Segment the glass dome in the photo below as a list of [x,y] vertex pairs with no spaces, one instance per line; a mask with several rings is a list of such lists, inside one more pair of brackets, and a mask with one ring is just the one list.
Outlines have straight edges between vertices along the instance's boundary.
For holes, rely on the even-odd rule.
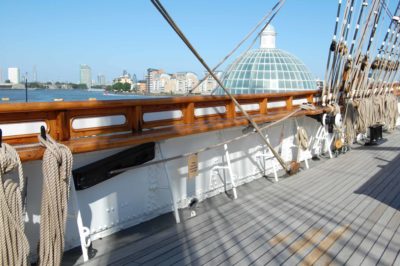
[[[248,94],[310,90],[315,90],[317,87],[316,80],[303,63],[296,57],[289,53],[279,49],[275,48],[275,33],[272,27],[268,27],[263,33],[261,37],[261,48],[248,51],[237,59],[226,71],[224,77],[224,86],[234,94]],[[221,88],[217,88],[216,94],[225,94]]]

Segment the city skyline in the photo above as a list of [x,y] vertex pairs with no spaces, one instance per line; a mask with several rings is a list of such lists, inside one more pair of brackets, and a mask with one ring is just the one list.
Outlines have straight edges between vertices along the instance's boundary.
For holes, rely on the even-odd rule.
[[[3,70],[13,66],[18,66],[23,74],[27,72],[32,78],[32,68],[36,66],[39,80],[65,81],[78,82],[79,78],[76,73],[76,66],[87,64],[91,66],[94,73],[101,73],[108,77],[117,77],[123,69],[127,69],[142,79],[146,74],[146,69],[150,67],[165,69],[172,73],[188,71],[199,74],[205,71],[154,8],[149,1],[117,1],[118,4],[123,4],[125,8],[116,13],[109,12],[116,3],[104,2],[94,4],[75,0],[61,3],[55,3],[45,0],[40,4],[27,2],[4,1],[0,3],[0,8],[7,11],[0,18],[0,23],[7,26],[0,28],[0,34],[7,37],[0,40],[0,66]],[[276,1],[262,1],[251,0],[244,3],[224,0],[218,1],[205,0],[200,2],[188,3],[184,1],[164,1],[166,7],[187,36],[210,65],[214,66],[228,53],[273,6]],[[310,1],[288,1],[272,23],[278,30],[280,48],[298,56],[317,78],[323,78],[328,50],[331,40],[336,15],[337,1],[308,0]],[[236,58],[247,49],[250,41],[231,58]],[[194,10],[205,10],[207,15],[191,12]],[[220,68],[224,72],[232,59]],[[66,12],[55,12],[61,9]],[[138,9],[142,12],[132,12]],[[13,20],[14,16],[20,19]]]

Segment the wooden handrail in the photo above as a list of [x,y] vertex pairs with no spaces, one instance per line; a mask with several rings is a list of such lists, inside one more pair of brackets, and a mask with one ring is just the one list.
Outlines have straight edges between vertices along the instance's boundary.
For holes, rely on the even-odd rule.
[[[136,144],[215,130],[247,124],[241,113],[236,110],[234,104],[228,96],[193,96],[189,97],[181,97],[123,100],[100,101],[60,102],[21,103],[10,103],[0,104],[0,127],[5,124],[21,124],[29,122],[39,122],[46,123],[48,132],[54,139],[67,145],[76,153],[85,152]],[[252,109],[248,111],[257,122],[266,122],[278,119],[295,109],[297,100],[312,102],[319,95],[319,91],[304,91],[300,92],[294,92],[263,94],[239,95],[235,96],[239,103],[246,105],[251,105]],[[90,119],[98,117],[124,117],[123,122],[117,124],[103,125],[74,128],[73,123],[85,119]],[[37,133],[27,133],[27,134],[7,136],[3,137],[4,141],[14,145],[38,144]],[[38,159],[42,155],[32,155],[32,148],[19,148],[23,155],[22,160],[29,160]],[[316,111],[302,112],[301,115],[322,113],[322,108]],[[145,119],[150,115],[153,119]],[[273,106],[279,101],[279,106]]]

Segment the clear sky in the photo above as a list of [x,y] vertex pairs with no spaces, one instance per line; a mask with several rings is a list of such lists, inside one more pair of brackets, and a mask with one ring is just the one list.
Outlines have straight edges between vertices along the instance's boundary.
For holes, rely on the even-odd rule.
[[[65,1],[43,0],[0,0],[0,66],[5,77],[7,67],[17,66],[24,72],[32,72],[32,67],[36,65],[39,80],[64,81],[78,82],[79,78],[79,64],[91,65],[93,78],[99,73],[104,73],[109,81],[121,73],[123,69],[135,74],[140,80],[148,67],[164,69],[168,72],[185,71],[193,71],[202,76],[204,70],[153,6],[149,0],[71,0]],[[162,2],[178,24],[206,61],[212,66],[219,62],[275,4],[277,0],[163,0]],[[337,0],[288,0],[272,23],[278,32],[277,46],[298,56],[306,64],[316,77],[323,77],[328,48],[331,41],[337,6]],[[240,56],[239,52],[234,57]]]

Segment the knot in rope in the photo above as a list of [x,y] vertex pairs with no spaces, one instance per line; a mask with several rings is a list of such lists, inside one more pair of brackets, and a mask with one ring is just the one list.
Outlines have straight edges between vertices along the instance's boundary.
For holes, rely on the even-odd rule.
[[[0,151],[0,233],[0,265],[28,265],[29,247],[29,243],[24,232],[24,210],[23,201],[24,181],[22,165],[17,151],[11,146],[3,142]],[[11,177],[6,179],[6,174],[15,169],[17,169],[18,173],[18,183]]]
[[39,136],[39,141],[46,149],[43,158],[43,163],[42,167],[43,173],[43,192],[41,208],[40,234],[39,253],[39,265],[60,265],[64,249],[65,227],[68,211],[68,203],[70,187],[70,179],[72,175],[72,167],[73,159],[71,151],[64,145],[58,143],[47,135],[46,140]]

